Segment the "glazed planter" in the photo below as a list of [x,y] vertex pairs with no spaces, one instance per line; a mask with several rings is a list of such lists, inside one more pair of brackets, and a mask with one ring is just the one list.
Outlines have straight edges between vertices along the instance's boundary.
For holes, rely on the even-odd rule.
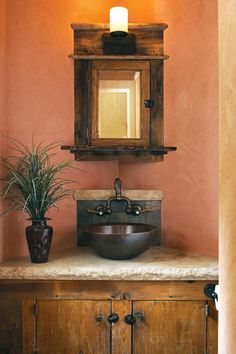
[[43,220],[32,220],[32,225],[27,226],[26,229],[26,237],[28,245],[31,261],[33,263],[44,263],[48,261],[48,259],[53,233],[53,228],[49,225],[47,225],[47,223],[45,219]]

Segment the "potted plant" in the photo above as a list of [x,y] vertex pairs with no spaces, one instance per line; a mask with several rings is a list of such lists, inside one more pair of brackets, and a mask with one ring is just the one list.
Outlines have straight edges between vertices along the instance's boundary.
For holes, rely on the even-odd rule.
[[60,143],[45,144],[41,143],[37,145],[33,143],[30,149],[25,145],[19,141],[13,138],[8,138],[12,154],[6,157],[0,157],[0,162],[4,175],[0,180],[1,185],[0,190],[0,195],[2,199],[7,201],[7,208],[0,213],[2,215],[18,210],[28,213],[30,219],[33,224],[26,227],[26,236],[32,263],[42,263],[47,262],[53,233],[53,227],[47,224],[47,213],[50,208],[54,207],[58,208],[57,202],[72,195],[72,191],[66,187],[70,180],[62,178],[61,174],[70,166],[70,162],[56,163],[52,161],[55,155],[53,151]]

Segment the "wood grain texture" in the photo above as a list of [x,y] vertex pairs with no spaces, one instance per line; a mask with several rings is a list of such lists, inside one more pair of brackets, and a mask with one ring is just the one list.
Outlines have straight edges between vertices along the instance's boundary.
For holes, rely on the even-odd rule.
[[[42,354],[47,353],[64,354],[79,353],[108,354],[112,344],[112,354],[177,354],[204,354],[207,348],[209,354],[217,354],[217,318],[213,302],[209,302],[211,308],[206,318],[205,305],[208,301],[204,294],[203,287],[210,281],[180,282],[123,281],[17,281],[0,281],[0,312],[0,343],[2,348],[11,349],[13,354],[32,354],[36,349]],[[124,322],[124,317],[132,312],[138,322],[132,327]],[[119,321],[112,325],[108,324],[107,316],[114,312],[119,315]],[[37,325],[33,313],[33,305],[37,299],[38,304]],[[140,311],[145,317],[141,320],[137,314]],[[9,297],[15,299],[9,301]],[[14,339],[11,338],[14,332]]]
[[151,75],[150,73],[151,81],[151,100],[153,100],[154,104],[153,108],[151,110],[151,115],[150,120],[151,118],[150,141],[150,146],[153,147],[159,146],[163,146],[164,142],[164,123],[163,100],[163,78],[164,72],[163,67],[163,63],[151,60]]
[[[121,161],[163,161],[163,155],[169,151],[162,152],[138,151],[123,151],[125,146],[136,147],[162,147],[164,134],[163,129],[163,60],[168,58],[163,54],[163,32],[168,26],[164,24],[131,24],[129,28],[129,32],[136,37],[136,44],[137,50],[135,55],[103,55],[103,43],[102,38],[104,33],[109,34],[109,26],[102,24],[71,24],[74,31],[74,54],[69,56],[75,60],[75,146],[83,148],[75,150],[70,149],[70,152],[75,153],[75,160],[86,161],[110,161],[114,160]],[[110,139],[98,137],[98,84],[99,70],[137,70],[141,72],[140,130],[141,134],[140,138],[136,139]],[[153,108],[144,108],[144,100],[151,100],[155,103]],[[99,151],[104,147],[113,147],[115,151]],[[92,64],[92,71],[89,70]]]
[[[79,353],[88,354],[110,354],[110,327],[107,321],[107,317],[110,313],[110,301],[72,301],[68,300],[58,301],[46,301],[40,300],[39,303],[37,327],[38,332],[37,337],[38,349],[41,354],[47,354],[51,353],[56,354],[75,354]],[[102,315],[102,321],[96,321],[96,315]]]
[[136,302],[135,300],[133,307],[133,312],[142,312],[144,316],[144,320],[138,320],[134,326],[133,335],[133,353],[136,354],[194,354],[206,354],[206,326],[205,305],[204,301],[146,301]]
[[[102,37],[103,33],[109,34],[109,26],[102,24],[82,24],[78,25],[74,24],[71,26],[74,31],[74,54],[77,55],[99,55],[103,54],[103,48]],[[139,24],[135,25],[129,24],[129,33],[135,35],[136,39],[136,43],[137,53],[143,55],[163,55],[163,32],[168,26],[164,24]]]
[[123,149],[118,150],[111,153],[107,152],[108,151],[103,151],[103,153],[97,153],[95,148],[92,152],[90,151],[82,151],[74,153],[75,155],[75,159],[79,161],[114,161],[133,162],[137,161],[148,162],[155,162],[162,161],[163,159],[163,154],[153,154],[145,151],[141,151],[137,153],[132,153],[130,152],[124,153]]
[[23,350],[22,331],[22,300],[0,300],[0,353],[3,354],[7,353],[12,354],[24,354]]
[[141,55],[137,54],[131,55],[92,55],[94,54],[86,55],[75,55],[72,54],[68,55],[68,57],[74,60],[112,60],[145,60],[149,59],[154,60],[166,60],[170,57],[167,55]]
[[213,301],[209,301],[208,304],[208,308],[207,327],[207,353],[210,354],[217,354],[218,352],[218,312],[215,307],[215,305]]
[[204,286],[210,282],[216,284],[217,281],[144,281],[88,281],[64,280],[46,281],[4,280],[0,280],[0,299],[86,299],[94,300],[105,299],[114,299],[119,300],[123,299],[124,293],[127,300],[209,300],[204,294]]
[[80,61],[76,61],[74,65],[74,120],[75,118],[74,135],[75,143],[79,145],[85,146],[88,142],[88,125],[89,103],[89,92],[88,92],[90,73],[90,62],[82,60]]
[[32,354],[36,349],[36,318],[34,314],[34,306],[37,302],[34,300],[23,300],[22,303],[22,329],[23,353],[26,354]]
[[[110,24],[108,23],[95,23],[97,24],[81,23],[77,24],[72,22],[71,27],[74,30],[82,31],[95,30],[101,29],[102,30],[109,30],[110,28]],[[147,24],[141,23],[129,23],[128,25],[129,29],[138,29],[141,31],[153,31],[153,29],[160,30],[165,30],[168,26],[167,24],[163,23],[151,23]]]
[[133,311],[132,310],[131,302],[126,300],[121,300],[119,301],[112,301],[112,313],[116,313],[119,314],[119,321],[112,326],[112,354],[126,354],[131,353],[131,337],[132,327],[126,324],[124,320],[125,316]]

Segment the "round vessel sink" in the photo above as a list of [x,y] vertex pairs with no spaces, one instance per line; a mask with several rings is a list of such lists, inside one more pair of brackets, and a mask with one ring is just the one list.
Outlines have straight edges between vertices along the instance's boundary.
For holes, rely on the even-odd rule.
[[157,227],[152,225],[144,224],[131,224],[133,223],[126,224],[122,223],[120,224],[95,224],[87,226],[83,229],[83,234],[87,237],[90,247],[99,255],[106,258],[115,259],[129,259],[135,257],[139,255],[145,251],[152,245],[154,240],[157,235]]

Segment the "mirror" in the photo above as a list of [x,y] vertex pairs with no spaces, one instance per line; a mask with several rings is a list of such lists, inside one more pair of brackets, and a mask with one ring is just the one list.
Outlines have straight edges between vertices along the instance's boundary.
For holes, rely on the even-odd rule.
[[133,138],[140,139],[140,71],[131,70],[129,71],[120,71],[122,72],[107,70],[109,71],[99,70],[98,97],[98,138],[105,138],[128,139]]
[[128,61],[124,60],[94,60],[92,63],[92,78],[91,82],[92,102],[92,119],[91,123],[92,141],[92,146],[148,146],[150,134],[150,110],[145,108],[144,101],[150,98],[150,63],[145,60],[141,61],[133,60]]

